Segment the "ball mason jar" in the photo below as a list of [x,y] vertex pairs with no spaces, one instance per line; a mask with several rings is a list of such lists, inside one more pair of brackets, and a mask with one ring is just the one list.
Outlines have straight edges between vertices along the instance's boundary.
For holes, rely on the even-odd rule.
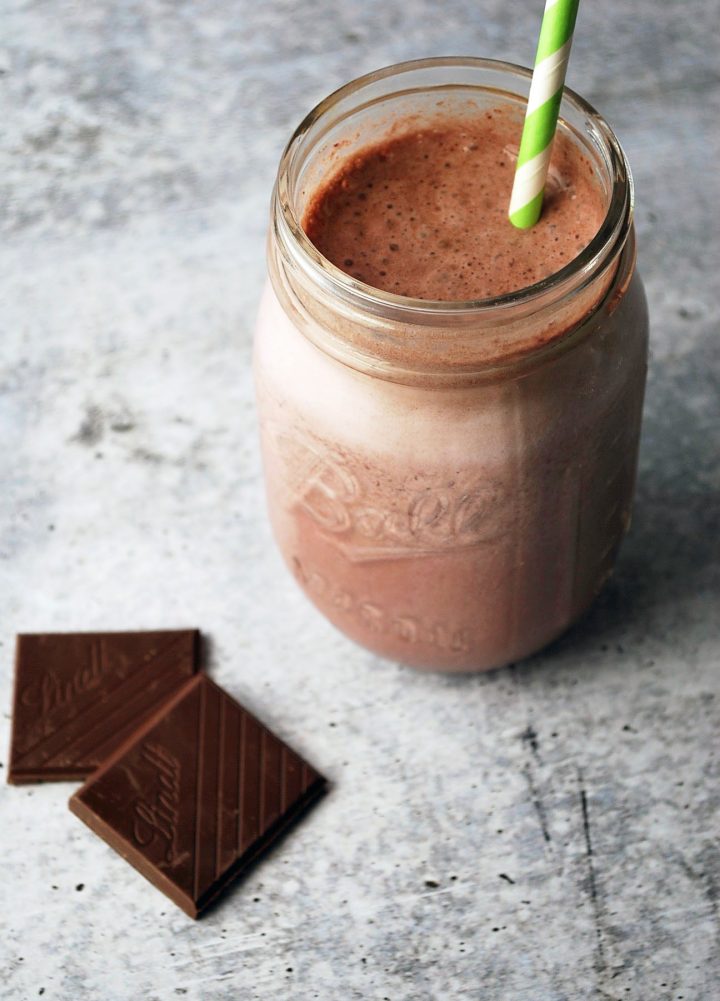
[[537,284],[492,299],[464,302],[416,300],[377,290],[343,273],[316,250],[300,226],[307,200],[333,165],[408,121],[413,128],[470,111],[513,103],[521,116],[531,73],[514,65],[471,58],[440,58],[396,65],[355,80],[320,103],[298,127],[282,156],[273,197],[268,250],[269,280],[260,306],[255,345],[255,376],[267,497],[274,535],[289,569],[312,602],[344,633],[380,655],[421,668],[455,671],[484,670],[526,657],[559,635],[588,607],[610,573],[630,521],[647,360],[648,312],[635,264],[632,181],[625,155],[609,126],[584,100],[566,89],[561,108],[561,128],[582,148],[606,197],[607,215],[596,237],[570,264]]

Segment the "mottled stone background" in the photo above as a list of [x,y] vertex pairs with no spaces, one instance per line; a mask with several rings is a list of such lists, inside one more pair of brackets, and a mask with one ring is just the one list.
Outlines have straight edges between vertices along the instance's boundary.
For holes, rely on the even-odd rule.
[[532,62],[540,0],[297,2],[126,0],[82,2],[4,0],[0,41],[0,152],[2,288],[0,506],[0,746],[7,747],[14,633],[21,630],[199,625],[212,637],[212,674],[333,778],[334,790],[301,827],[199,924],[191,923],[67,812],[70,785],[0,789],[0,993],[4,999],[327,999],[524,1001],[709,1001],[720,998],[718,808],[720,443],[718,410],[719,136],[718,15],[715,0],[583,2],[569,79],[615,125],[635,170],[641,263],[652,311],[653,345],[635,522],[615,577],[586,620],[544,654],[509,669],[469,680],[418,675],[372,657],[336,634],[303,599],[272,546],[263,506],[249,365],[251,330],[261,284],[268,198],[277,158],[289,132],[311,105],[349,77],[397,60],[431,54],[468,53]]

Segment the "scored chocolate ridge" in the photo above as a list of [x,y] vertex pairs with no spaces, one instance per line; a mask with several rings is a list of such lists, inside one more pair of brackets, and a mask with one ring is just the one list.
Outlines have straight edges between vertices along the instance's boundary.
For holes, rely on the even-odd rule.
[[325,779],[230,696],[203,674],[190,681],[135,734],[122,745],[69,801],[70,809],[191,917],[196,918],[231,881],[242,874],[255,860],[325,790]]
[[8,782],[16,784],[86,778],[123,741],[197,671],[199,656],[199,632],[195,630],[163,630],[159,631],[61,634],[26,634],[17,636],[13,717]]

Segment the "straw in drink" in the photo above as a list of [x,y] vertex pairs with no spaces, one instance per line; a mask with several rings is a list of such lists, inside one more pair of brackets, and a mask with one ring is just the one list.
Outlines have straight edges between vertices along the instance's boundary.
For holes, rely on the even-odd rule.
[[521,229],[531,228],[538,220],[542,210],[543,197],[569,57],[579,0],[547,0],[541,27],[510,204],[509,217],[512,224]]

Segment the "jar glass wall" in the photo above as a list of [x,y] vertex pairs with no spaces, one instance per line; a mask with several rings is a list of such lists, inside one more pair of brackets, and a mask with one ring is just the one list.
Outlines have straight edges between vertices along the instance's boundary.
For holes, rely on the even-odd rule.
[[281,161],[274,197],[268,249],[269,279],[258,318],[255,366],[268,504],[274,533],[286,562],[309,597],[346,634],[382,655],[420,667],[449,670],[476,670],[501,665],[532,653],[566,629],[589,604],[609,574],[630,519],[647,357],[647,313],[641,285],[635,271],[631,179],[622,150],[605,122],[577,96],[567,91],[561,109],[562,127],[590,161],[607,202],[607,216],[596,237],[568,266],[541,282],[505,296],[474,302],[432,302],[378,291],[346,275],[318,254],[299,224],[309,197],[335,162],[407,120],[426,122],[506,104],[521,107],[529,87],[529,72],[507,64],[471,59],[441,59],[402,64],[353,82],[320,104],[297,129]]

